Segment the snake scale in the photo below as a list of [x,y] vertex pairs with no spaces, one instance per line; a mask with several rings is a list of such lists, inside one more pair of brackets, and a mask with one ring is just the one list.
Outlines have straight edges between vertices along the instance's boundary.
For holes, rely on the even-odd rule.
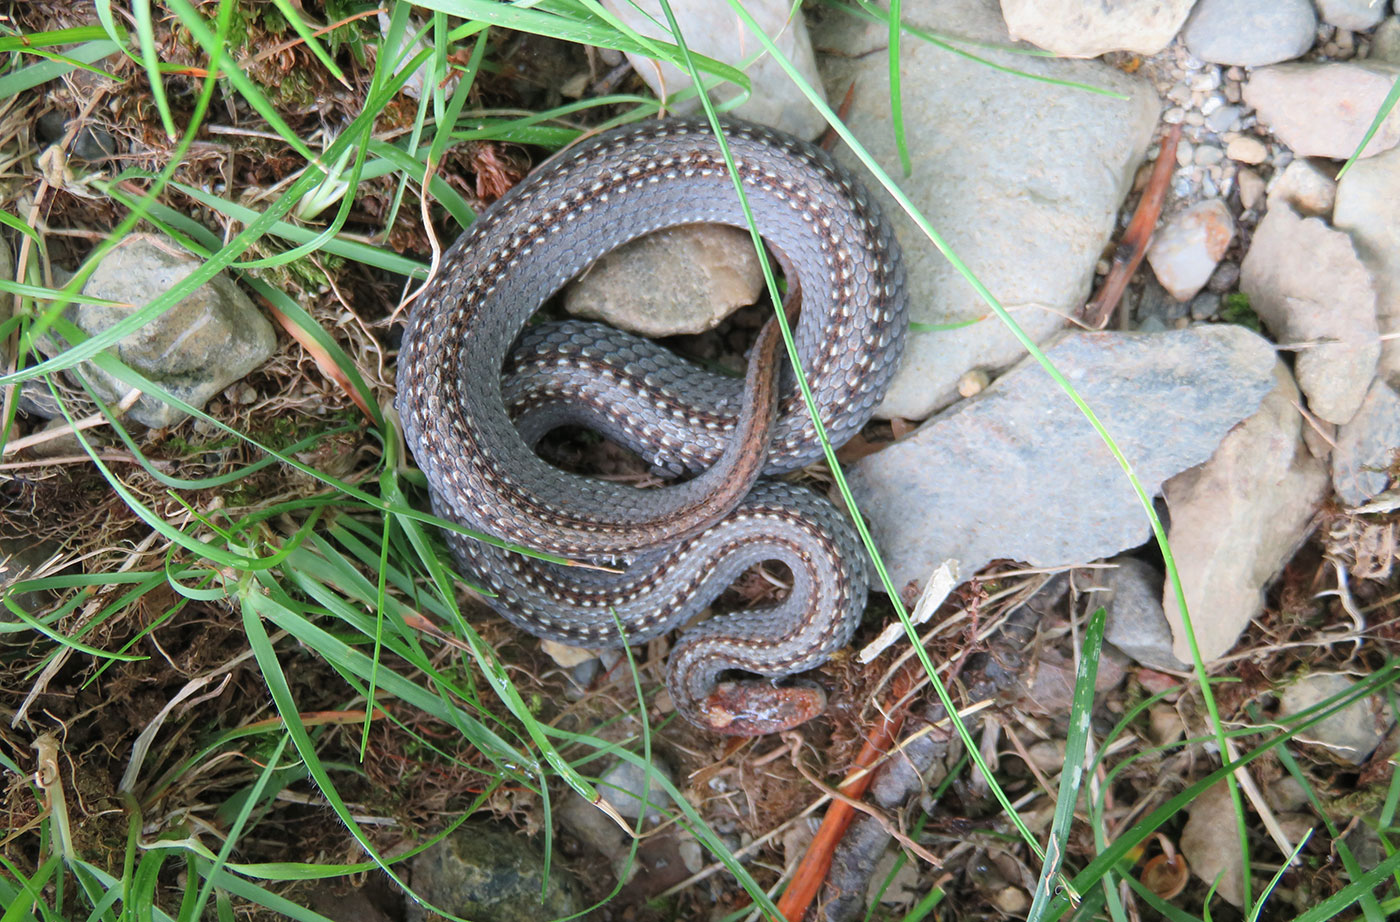
[[[697,222],[747,226],[718,143],[706,122],[663,118],[614,130],[582,142],[546,162],[485,211],[448,251],[409,315],[397,366],[397,402],[408,446],[426,477],[435,513],[513,543],[573,559],[608,564],[622,572],[552,565],[454,534],[446,537],[461,566],[495,594],[493,608],[532,635],[588,647],[620,646],[619,621],[629,643],[640,643],[684,623],[709,605],[737,575],[757,562],[779,560],[792,572],[792,591],[775,607],[712,617],[683,634],[670,654],[666,682],[679,712],[701,727],[728,734],[754,735],[793,726],[825,709],[821,689],[771,681],[818,666],[849,641],[863,610],[868,582],[864,554],[852,526],[829,502],[811,491],[775,478],[823,457],[773,320],[759,335],[745,380],[708,372],[645,339],[591,322],[526,324],[539,306],[606,252],[654,230]],[[907,318],[904,273],[895,234],[868,193],[827,152],[763,127],[730,120],[722,127],[759,230],[801,308],[793,338],[829,439],[841,445],[866,423],[887,389],[902,353]],[[591,427],[684,479],[649,490],[565,472],[538,458],[532,447],[545,432],[564,423]],[[731,669],[770,678],[725,681]]]

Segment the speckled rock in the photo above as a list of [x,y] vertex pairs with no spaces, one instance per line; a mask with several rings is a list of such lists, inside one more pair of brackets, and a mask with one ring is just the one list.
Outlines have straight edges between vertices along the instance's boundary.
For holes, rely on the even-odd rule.
[[1109,51],[1123,50],[1152,56],[1165,48],[1175,36],[1191,9],[1193,0],[1119,0],[1090,4],[1075,0],[1001,0],[1002,13],[1013,39],[1024,40],[1060,55],[1072,57],[1095,57]]
[[[1301,439],[1302,418],[1296,407],[1299,392],[1281,361],[1274,368],[1274,388],[1256,412],[1227,435],[1208,462],[1169,479],[1162,490],[1170,515],[1168,538],[1176,561],[1201,657],[1207,663],[1227,653],[1246,626],[1264,607],[1264,591],[1306,536],[1306,527],[1329,489],[1326,467],[1309,453]],[[1184,662],[1191,661],[1191,651],[1173,589],[1165,587],[1162,604],[1174,635],[1173,654]]]
[[1394,469],[1400,449],[1400,396],[1383,380],[1377,379],[1371,386],[1361,406],[1350,422],[1339,428],[1332,460],[1333,484],[1340,499],[1349,506],[1361,505],[1386,489],[1390,481],[1388,471]]
[[[962,573],[971,574],[998,557],[1045,565],[1088,562],[1143,543],[1151,536],[1142,508],[1123,473],[1088,422],[1034,361],[1028,359],[981,394],[943,412],[900,441],[852,465],[850,483],[897,586],[925,580],[943,560],[958,559]],[[1046,352],[1111,433],[1149,493],[1174,474],[1208,459],[1230,427],[1254,412],[1273,385],[1274,350],[1265,339],[1237,325],[1211,325],[1153,334],[1069,333]],[[1027,520],[1026,509],[1036,509],[1034,521]]]
[[1350,235],[1363,262],[1371,272],[1376,288],[1378,326],[1381,334],[1391,337],[1383,342],[1379,371],[1393,387],[1400,388],[1400,148],[1395,148],[1381,155],[1356,162],[1337,185],[1332,218],[1334,226]]
[[[689,50],[744,69],[753,87],[750,97],[734,110],[735,115],[812,140],[827,127],[823,118],[815,111],[778,64],[727,4],[701,0],[671,0],[670,5]],[[804,16],[785,0],[746,0],[744,6],[804,78],[820,93],[822,89]],[[665,14],[657,0],[603,0],[608,9],[640,34],[672,43]],[[692,86],[689,74],[681,68],[630,52],[627,57],[640,77],[662,98]],[[738,97],[742,89],[727,82],[711,93],[716,103]],[[700,103],[693,99],[674,105],[673,111],[684,113],[697,111]]]
[[1305,344],[1298,352],[1294,369],[1311,411],[1331,423],[1344,424],[1355,414],[1376,372],[1381,349],[1376,318],[1376,298],[1370,275],[1359,259],[1347,234],[1328,228],[1319,218],[1301,218],[1286,206],[1271,208],[1258,226],[1241,268],[1241,290],[1250,296],[1250,306],[1267,325],[1280,343]]
[[650,337],[698,333],[712,328],[735,309],[756,302],[765,285],[749,231],[739,228],[711,225],[689,225],[650,234],[601,257],[565,294],[565,309],[573,315],[597,320]]
[[[1007,65],[1058,78],[1082,81],[1123,94],[1127,99],[1114,99],[998,73],[918,40],[902,45],[903,97],[913,176],[904,179],[889,119],[888,27],[831,10],[813,34],[818,46],[833,53],[821,60],[830,95],[841,95],[854,82],[858,90],[846,124],[946,240],[1037,342],[1047,339],[1088,298],[1096,262],[1115,230],[1115,219],[1161,110],[1156,94],[1143,77],[1129,76],[1095,61],[1049,60],[979,49],[980,54]],[[989,308],[885,192],[877,191],[904,247],[912,321],[943,325],[985,319],[959,328],[913,334],[880,415],[919,419],[957,399],[958,380],[968,368],[1004,369],[1024,356],[1024,349],[1003,325],[988,316]],[[1004,44],[1009,39],[995,4],[976,0],[913,0],[902,7],[907,21],[938,32]],[[839,144],[835,156],[855,167],[855,158]],[[1007,125],[1016,125],[1017,144],[1004,143]]]
[[1199,0],[1181,35],[1191,53],[1203,61],[1227,65],[1258,66],[1291,60],[1304,54],[1313,45],[1317,22],[1312,3],[1307,0]]
[[[1390,65],[1363,60],[1317,64],[1285,64],[1257,69],[1243,86],[1244,101],[1256,109],[1261,122],[1297,155],[1347,159],[1356,151],[1400,71]],[[1361,154],[1368,158],[1396,146],[1400,139],[1400,107],[1393,109]]]
[[[158,317],[117,342],[113,350],[124,363],[198,409],[219,392],[260,366],[277,348],[273,328],[243,292],[227,277],[219,274]],[[90,336],[105,331],[180,282],[201,264],[173,243],[139,234],[128,239],[109,252],[84,285],[82,294],[136,307],[80,303],[69,309],[68,318]],[[186,414],[149,395],[143,395],[128,413],[131,418],[150,427],[172,426],[186,418]],[[128,386],[87,362],[81,368],[103,400],[114,403],[128,393]]]
[[[557,860],[551,862],[547,889],[541,898],[544,875],[543,853],[520,831],[486,823],[464,824],[444,840],[412,859],[411,885],[416,893],[431,904],[456,916],[484,922],[535,922],[569,916],[584,908],[577,896],[577,885],[566,873]],[[426,922],[430,915],[420,903],[406,900],[407,922]]]

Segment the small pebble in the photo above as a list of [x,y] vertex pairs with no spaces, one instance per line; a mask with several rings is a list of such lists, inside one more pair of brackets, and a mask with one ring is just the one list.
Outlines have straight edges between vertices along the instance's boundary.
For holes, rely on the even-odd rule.
[[1171,88],[1167,93],[1167,98],[1171,101],[1181,105],[1185,105],[1191,101],[1192,92],[1189,86],[1183,83],[1178,83]]
[[1239,107],[1231,105],[1226,105],[1218,108],[1206,117],[1205,123],[1207,128],[1218,133],[1227,131],[1239,117],[1240,113]]
[[958,380],[957,387],[959,394],[965,398],[972,397],[982,392],[990,383],[990,377],[986,371],[980,368],[973,368],[962,375]]
[[1211,292],[1222,294],[1232,291],[1238,283],[1240,274],[1240,268],[1238,264],[1233,262],[1221,262],[1217,266],[1208,281],[1206,287]]
[[1229,80],[1236,83],[1243,81],[1245,74],[1244,69],[1239,66],[1230,66],[1225,72],[1225,77]]
[[1233,104],[1241,102],[1242,96],[1242,90],[1240,84],[1231,82],[1226,84],[1223,88],[1224,95],[1227,101]]
[[1218,313],[1222,301],[1221,294],[1207,291],[1197,295],[1190,301],[1189,308],[1191,318],[1201,322],[1213,319]]
[[1210,95],[1202,104],[1200,108],[1202,115],[1208,116],[1221,108],[1225,103],[1224,97],[1218,95]]
[[1221,80],[1221,75],[1217,67],[1211,67],[1211,68],[1191,79],[1191,89],[1196,90],[1211,91],[1220,86]]
[[1182,123],[1186,115],[1185,109],[1179,106],[1175,106],[1168,109],[1163,113],[1162,120],[1165,124],[1173,125]]
[[1188,166],[1193,162],[1194,152],[1193,146],[1189,141],[1183,140],[1179,142],[1176,153],[1176,157],[1177,161],[1180,166]]
[[1231,160],[1252,165],[1262,163],[1268,156],[1268,149],[1264,143],[1255,138],[1248,136],[1242,136],[1230,141],[1225,153]]
[[1205,117],[1199,111],[1191,110],[1186,113],[1185,122],[1190,125],[1199,127],[1205,125]]
[[1203,145],[1196,148],[1194,155],[1194,162],[1199,165],[1212,165],[1220,163],[1224,158],[1224,153],[1220,148],[1210,145]]

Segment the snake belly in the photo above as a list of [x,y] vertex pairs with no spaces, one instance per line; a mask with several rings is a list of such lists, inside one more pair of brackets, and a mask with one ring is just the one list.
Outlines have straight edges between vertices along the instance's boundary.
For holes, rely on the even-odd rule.
[[[668,661],[667,684],[678,710],[694,723],[719,732],[751,735],[795,725],[825,707],[819,690],[720,680],[731,669],[778,679],[817,666],[849,641],[863,610],[867,586],[864,555],[852,526],[828,501],[801,487],[753,476],[789,473],[824,454],[790,369],[783,369],[773,418],[755,429],[743,381],[704,370],[647,340],[598,324],[575,321],[524,328],[539,306],[601,256],[632,239],[662,228],[694,223],[747,226],[718,144],[705,122],[668,118],[617,129],[583,142],[545,163],[482,214],[449,250],[409,316],[397,364],[397,404],[408,445],[427,480],[436,514],[510,542],[566,557],[623,567],[621,574],[548,564],[454,534],[445,536],[461,566],[495,594],[490,605],[519,628],[540,637],[592,647],[644,642],[700,613],[738,574],[759,561],[778,560],[792,571],[792,590],[776,607],[713,617],[682,635]],[[802,301],[793,341],[828,438],[841,445],[868,421],[897,368],[908,323],[903,268],[894,233],[867,192],[823,150],[769,129],[734,121],[722,124],[760,234]],[[656,468],[693,477],[646,490],[558,470],[534,454],[533,443],[547,430],[563,423],[588,426],[637,452]]]

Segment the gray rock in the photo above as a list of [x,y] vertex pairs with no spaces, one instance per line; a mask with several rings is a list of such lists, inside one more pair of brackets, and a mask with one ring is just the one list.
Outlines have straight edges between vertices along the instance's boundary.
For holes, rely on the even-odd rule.
[[1207,885],[1218,882],[1216,893],[1234,906],[1242,908],[1244,897],[1243,893],[1244,867],[1236,827],[1236,816],[1227,785],[1222,781],[1209,788],[1193,801],[1189,807],[1187,821],[1182,831],[1179,846],[1193,874]]
[[1257,66],[1291,60],[1307,52],[1314,40],[1317,22],[1312,4],[1306,0],[1199,0],[1182,33],[1184,41],[1192,54],[1203,61],[1228,65]]
[[1400,16],[1390,16],[1373,32],[1370,54],[1370,60],[1388,63],[1394,65],[1400,65]]
[[[1301,440],[1302,418],[1296,407],[1298,392],[1285,366],[1278,362],[1271,378],[1274,387],[1256,413],[1228,434],[1208,462],[1169,479],[1162,490],[1170,513],[1169,537],[1202,660],[1209,662],[1225,654],[1264,603],[1264,589],[1281,570],[1305,536],[1310,519],[1328,492],[1326,467],[1309,453]],[[1165,588],[1162,603],[1174,635],[1173,655],[1184,662],[1192,658],[1174,590]]]
[[1316,0],[1318,12],[1323,21],[1340,29],[1352,31],[1365,31],[1377,25],[1385,18],[1388,4],[1387,0]]
[[[1124,101],[1002,74],[921,41],[906,41],[901,59],[908,145],[914,167],[913,177],[902,178],[889,117],[888,28],[833,11],[817,32],[818,45],[833,52],[821,61],[830,94],[843,94],[853,80],[860,91],[845,123],[947,241],[1036,341],[1047,339],[1088,296],[1095,265],[1114,230],[1114,220],[1148,142],[1159,111],[1157,96],[1146,82],[1096,62],[1040,59],[982,49],[977,52],[999,63],[1039,74],[1086,82],[1127,95]],[[985,319],[968,327],[914,334],[880,415],[918,419],[957,399],[956,382],[970,368],[1004,369],[1025,355],[1023,349],[964,280],[887,195],[878,192],[902,242],[908,271],[911,319],[939,325]],[[903,4],[905,19],[924,28],[977,40],[1004,42],[1009,40],[994,4],[983,0],[917,0]],[[1007,125],[1017,125],[1017,144],[1004,143]],[[852,165],[855,157],[839,148],[837,157]]]
[[1123,50],[1152,56],[1161,51],[1171,42],[1190,11],[1193,0],[1110,0],[1104,3],[1086,4],[1077,0],[1001,0],[1001,9],[1012,38],[1027,41],[1060,55],[1072,57],[1096,57],[1106,52]]
[[1177,659],[1172,652],[1172,633],[1162,606],[1163,572],[1158,567],[1134,557],[1120,557],[1110,561],[1115,567],[1097,572],[1097,584],[1103,588],[1090,593],[1089,604],[1091,608],[1103,605],[1107,611],[1106,639],[1129,657],[1150,668],[1177,671],[1190,670],[1190,666]]
[[1189,306],[1191,318],[1198,322],[1204,322],[1213,319],[1218,315],[1222,302],[1222,296],[1214,292],[1203,292],[1192,299]]
[[[34,572],[47,561],[58,546],[49,542],[39,543],[29,537],[0,535],[0,592],[9,595],[9,599],[30,615],[36,614],[53,602],[52,592],[45,590],[36,590],[10,594],[10,589],[14,584],[33,577]],[[0,623],[10,623],[18,621],[5,605],[0,604]]]
[[[1374,697],[1353,703],[1324,719],[1299,735],[1298,740],[1315,743],[1325,748],[1343,762],[1359,766],[1374,751],[1384,737],[1391,723],[1384,703]],[[1302,678],[1284,690],[1280,703],[1280,715],[1292,715],[1345,692],[1355,684],[1349,676],[1335,673],[1313,673]]]
[[[276,338],[271,325],[231,280],[221,274],[140,329],[118,341],[113,350],[123,362],[194,407],[202,407],[209,399],[259,366],[276,351]],[[174,244],[143,235],[130,238],[111,251],[87,280],[82,294],[135,307],[80,303],[69,309],[68,318],[90,336],[103,332],[175,285],[198,267],[199,262],[180,251]],[[187,416],[150,395],[143,395],[128,413],[136,421],[151,427],[172,426]],[[113,404],[127,394],[128,386],[87,362],[82,370],[103,400]]]
[[1390,478],[1387,472],[1395,468],[1396,454],[1400,449],[1400,397],[1384,380],[1378,379],[1372,383],[1359,410],[1348,423],[1340,427],[1332,460],[1333,484],[1339,497],[1349,506],[1361,505],[1386,489]]
[[[1244,101],[1256,109],[1260,121],[1297,155],[1347,159],[1356,151],[1397,77],[1396,67],[1366,60],[1316,64],[1284,64],[1255,70],[1243,87]],[[1394,147],[1400,140],[1400,107],[1393,109],[1361,154],[1370,157]]]
[[[924,580],[944,559],[957,558],[964,574],[974,573],[995,558],[1008,558],[1046,566],[1095,560],[1143,543],[1151,534],[1140,504],[1117,463],[1086,420],[1034,361],[1028,359],[979,395],[940,414],[905,439],[852,465],[850,480],[861,511],[867,517],[897,586]],[[1273,384],[1274,353],[1267,341],[1241,327],[1222,325],[1151,334],[1068,334],[1047,353],[1110,432],[1151,494],[1165,479],[1208,458],[1230,427],[1253,412]]]
[[647,790],[644,770],[627,761],[618,761],[600,778],[597,786],[604,799],[635,827],[635,821],[644,807],[642,797],[646,789],[646,816],[644,836],[634,854],[632,836],[601,810],[575,793],[568,794],[557,814],[565,828],[584,843],[588,849],[606,859],[618,879],[630,881],[648,892],[659,892],[698,870],[703,863],[698,843],[690,833],[675,827],[657,829],[674,809],[669,797],[662,788],[658,778],[673,778],[671,770],[661,761],[653,761],[655,773]]
[[1188,301],[1203,289],[1234,236],[1234,221],[1226,204],[1221,199],[1205,199],[1172,216],[1153,236],[1146,257],[1160,283],[1177,301]]
[[[444,840],[412,859],[411,887],[426,901],[457,916],[481,922],[532,922],[569,916],[584,908],[577,895],[577,885],[555,860],[551,862],[547,889],[541,902],[544,873],[544,855],[523,832],[491,824],[466,823]],[[430,915],[420,903],[408,901],[405,914],[409,922],[426,922]]]
[[649,821],[654,822],[659,819],[657,808],[666,809],[671,805],[671,799],[658,779],[674,782],[674,771],[658,760],[653,760],[652,775],[649,779],[646,770],[629,761],[620,760],[599,779],[597,787],[604,800],[613,806],[622,817],[635,820],[645,809]]
[[[738,116],[812,140],[825,129],[826,123],[728,5],[707,0],[672,0],[670,5],[689,50],[744,69],[751,82],[752,95],[732,112]],[[805,21],[800,11],[784,0],[747,0],[744,6],[810,85],[822,90]],[[657,0],[605,0],[605,7],[640,34],[672,43],[665,14]],[[691,86],[690,74],[682,69],[638,54],[627,55],[637,73],[663,99]],[[711,98],[720,103],[741,94],[741,88],[727,82],[711,92]],[[673,112],[686,113],[699,110],[699,101],[692,99],[673,106]]]
[[737,228],[712,225],[689,225],[650,234],[601,257],[565,294],[565,309],[573,315],[597,320],[650,337],[703,332],[713,328],[734,309],[756,302],[765,285],[749,231]]
[[1257,228],[1241,268],[1241,290],[1250,296],[1250,306],[1268,326],[1280,343],[1310,344],[1298,350],[1294,373],[1313,413],[1337,425],[1347,422],[1359,407],[1376,372],[1381,349],[1376,318],[1376,298],[1370,275],[1357,256],[1349,236],[1326,226],[1319,218],[1301,218],[1285,206],[1269,209]]
[[1383,342],[1379,371],[1392,386],[1400,387],[1400,147],[1375,157],[1357,161],[1337,185],[1333,217],[1333,226],[1349,233],[1361,258],[1372,274],[1377,294],[1376,312],[1380,333],[1392,337]]
[[1298,158],[1292,161],[1270,184],[1267,200],[1268,208],[1277,207],[1280,202],[1285,203],[1300,215],[1326,217],[1333,209],[1336,193],[1336,183],[1334,178],[1307,159]]

